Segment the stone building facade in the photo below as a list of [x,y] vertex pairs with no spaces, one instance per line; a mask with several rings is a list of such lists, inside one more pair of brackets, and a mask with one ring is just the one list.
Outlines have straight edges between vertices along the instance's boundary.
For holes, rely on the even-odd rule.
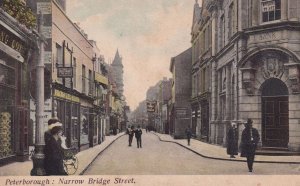
[[[208,14],[207,10],[200,8],[197,0],[194,6],[194,15],[192,29],[192,68],[192,95],[191,99],[192,115],[192,131],[197,138],[205,141],[209,141],[209,111],[211,108],[211,88],[210,79],[212,59],[212,37],[211,39],[212,31],[212,25],[208,18]],[[208,3],[204,1],[203,7]]]
[[[203,0],[202,5],[200,20],[204,20],[211,24],[210,34],[211,44],[211,55],[210,59],[211,69],[211,73],[205,78],[211,78],[210,82],[211,86],[211,107],[209,110],[210,123],[209,142],[226,145],[226,133],[231,122],[237,122],[240,136],[244,121],[248,118],[252,118],[254,127],[258,129],[261,136],[260,147],[268,149],[284,149],[292,151],[300,151],[300,140],[299,135],[300,131],[298,115],[300,114],[300,108],[298,107],[300,100],[299,89],[300,29],[300,3],[296,0],[254,0],[250,1],[232,0]],[[201,41],[201,45],[206,45]]]
[[171,135],[175,138],[185,138],[186,136],[185,131],[191,122],[191,117],[190,119],[191,111],[190,99],[191,97],[191,77],[190,75],[192,66],[191,68],[192,49],[190,48],[176,56],[171,58],[170,69],[173,76],[172,89],[172,93],[170,109],[170,126],[171,132],[170,130]]

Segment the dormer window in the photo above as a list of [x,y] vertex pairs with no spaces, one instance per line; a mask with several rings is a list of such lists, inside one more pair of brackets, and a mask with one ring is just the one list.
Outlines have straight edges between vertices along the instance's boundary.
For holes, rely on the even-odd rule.
[[281,0],[261,0],[262,16],[262,22],[267,22],[281,19]]

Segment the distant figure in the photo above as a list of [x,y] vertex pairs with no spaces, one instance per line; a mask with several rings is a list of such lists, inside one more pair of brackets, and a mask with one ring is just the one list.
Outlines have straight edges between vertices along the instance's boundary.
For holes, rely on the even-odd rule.
[[185,132],[186,132],[187,140],[189,147],[190,145],[190,140],[192,136],[192,132],[189,126],[188,127]]
[[230,158],[235,158],[234,154],[235,155],[238,155],[238,136],[237,127],[236,123],[232,123],[230,128],[227,134],[227,154],[231,155],[230,156]]
[[131,127],[127,129],[127,131],[129,138],[129,146],[131,146],[134,134],[134,126],[131,126]]
[[67,174],[64,169],[63,164],[63,160],[64,156],[63,151],[60,140],[62,132],[62,124],[59,120],[55,119],[50,119],[48,122],[48,127],[49,131],[45,133],[45,145],[44,152],[45,156],[44,163],[44,168],[47,176],[48,175],[67,175]]
[[257,129],[253,128],[252,125],[253,122],[252,119],[248,119],[246,124],[245,122],[245,128],[242,133],[241,146],[241,157],[246,157],[247,159],[247,163],[249,171],[250,172],[254,171],[253,170],[253,164],[255,156],[255,152],[257,147],[257,143],[259,142],[260,138]]
[[138,125],[137,129],[135,131],[135,135],[137,142],[137,148],[142,148],[142,141],[141,137],[142,135],[142,131],[139,125]]

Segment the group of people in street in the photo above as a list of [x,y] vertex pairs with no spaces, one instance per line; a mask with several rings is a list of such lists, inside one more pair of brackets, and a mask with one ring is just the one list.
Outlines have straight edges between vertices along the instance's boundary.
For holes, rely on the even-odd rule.
[[134,136],[135,136],[137,143],[137,148],[142,148],[142,130],[140,126],[138,125],[136,130],[134,127],[135,126],[128,127],[127,132],[127,133],[129,137],[129,145],[127,146],[132,146],[133,135]]
[[[45,156],[44,163],[44,168],[47,175],[68,175],[64,169],[63,164],[64,155],[62,141],[62,124],[59,120],[54,118],[48,121],[48,129],[44,135],[45,145],[44,152]],[[260,137],[257,129],[253,128],[253,123],[252,119],[248,119],[242,132],[241,139],[240,147],[241,153],[241,157],[246,157],[249,172],[253,172],[253,162],[254,162],[257,145],[260,139]],[[230,155],[230,158],[234,158],[238,153],[239,148],[238,145],[238,131],[236,123],[232,123],[230,128],[227,134],[227,154]],[[135,136],[137,144],[137,148],[142,148],[142,130],[140,126],[135,129],[133,125],[127,129],[127,133],[129,137],[129,146],[132,146],[133,136]],[[185,131],[186,133],[188,145],[190,145],[190,140],[192,136],[192,132],[189,126]]]
[[[245,126],[244,130],[242,131],[240,147],[241,153],[241,157],[246,157],[247,161],[247,164],[249,172],[253,172],[253,164],[254,162],[257,145],[260,139],[260,137],[257,129],[253,128],[252,123],[253,125],[253,123],[252,119],[248,118],[246,123],[244,124]],[[239,148],[238,144],[238,140],[239,136],[238,133],[237,124],[236,123],[232,123],[230,129],[228,130],[227,137],[227,154],[230,155],[230,158],[237,158],[234,156],[238,155]],[[188,126],[189,127],[185,130],[187,141],[188,146],[190,146],[191,136],[192,138],[192,132],[190,127]]]
[[[249,118],[245,124],[244,123],[245,127],[243,131],[242,131],[240,147],[241,151],[241,157],[246,157],[247,161],[247,164],[249,172],[253,172],[253,165],[255,157],[255,153],[257,148],[257,145],[260,139],[260,137],[257,129],[253,128],[252,123],[253,125],[253,120]],[[229,154],[231,158],[235,158],[235,155],[238,155],[238,132],[236,123],[232,123],[231,127],[228,132],[227,135],[227,154]]]

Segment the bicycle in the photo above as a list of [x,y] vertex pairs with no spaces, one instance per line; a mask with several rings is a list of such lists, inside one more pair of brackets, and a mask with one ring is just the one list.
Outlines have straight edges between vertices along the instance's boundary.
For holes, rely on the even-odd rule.
[[77,149],[75,148],[72,148],[68,149],[63,149],[64,154],[63,165],[65,170],[68,175],[72,175],[75,174],[78,168],[78,163],[79,163],[78,159],[75,154],[77,153]]

